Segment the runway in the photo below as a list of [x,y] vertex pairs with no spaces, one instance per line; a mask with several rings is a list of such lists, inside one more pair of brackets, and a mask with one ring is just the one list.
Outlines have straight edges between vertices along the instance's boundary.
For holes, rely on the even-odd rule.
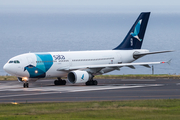
[[157,79],[159,80],[151,79],[147,79],[149,80],[143,79],[108,79],[102,80],[104,79],[99,79],[97,80],[99,84],[96,86],[86,86],[83,84],[79,84],[73,85],[69,83],[68,82],[66,86],[54,86],[53,84],[54,80],[40,80],[34,83],[30,83],[30,87],[28,88],[23,88],[21,83],[17,81],[0,81],[0,103],[7,103],[14,102],[14,101],[19,103],[44,102],[59,102],[82,101],[96,101],[119,100],[126,100],[149,99],[169,99],[180,98],[180,80],[168,79]]

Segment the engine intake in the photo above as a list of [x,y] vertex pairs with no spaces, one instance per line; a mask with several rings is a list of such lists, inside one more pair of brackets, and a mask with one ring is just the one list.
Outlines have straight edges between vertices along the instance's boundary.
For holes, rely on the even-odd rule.
[[72,71],[68,74],[68,78],[69,82],[73,84],[78,83],[84,83],[91,79],[92,77],[93,76],[86,71],[82,71],[76,70],[77,71]]

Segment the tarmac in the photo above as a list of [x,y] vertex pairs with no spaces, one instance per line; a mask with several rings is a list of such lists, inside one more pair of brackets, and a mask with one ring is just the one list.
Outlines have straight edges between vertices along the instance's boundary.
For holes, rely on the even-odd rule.
[[23,84],[18,82],[19,81],[0,81],[0,103],[9,103],[13,102],[22,103],[32,103],[39,102],[37,103],[46,102],[73,102],[77,101],[81,102],[86,101],[109,101],[126,100],[130,100],[153,99],[180,99],[180,80],[172,79],[97,79],[99,85],[95,86],[87,86],[84,84],[71,84],[67,82],[67,85],[63,86],[55,86],[54,84],[54,80],[39,80],[33,83],[29,83],[29,88],[23,88]]

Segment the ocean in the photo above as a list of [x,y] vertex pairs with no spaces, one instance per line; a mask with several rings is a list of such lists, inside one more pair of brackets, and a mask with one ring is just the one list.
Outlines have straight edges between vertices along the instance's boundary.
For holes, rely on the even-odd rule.
[[[107,13],[109,14],[101,13],[94,14],[92,13],[75,13],[73,14],[69,13],[65,14],[61,13],[35,14],[27,13],[29,14],[21,13],[5,13],[7,14],[0,13],[0,75],[8,75],[3,69],[3,65],[11,58],[17,55],[30,52],[41,52],[64,51],[105,50],[109,50],[114,48],[120,44],[139,15],[134,13]],[[174,50],[174,52],[169,53],[165,53],[145,56],[134,62],[144,62],[167,61],[172,59],[171,64],[166,64],[154,65],[154,74],[180,74],[180,66],[179,62],[180,58],[180,49],[179,45],[180,41],[179,39],[180,31],[180,14],[176,13],[172,14],[163,14],[157,13],[155,14],[151,13],[151,14],[147,28],[142,47],[142,49],[147,49],[151,51]],[[116,70],[106,74],[152,74],[152,70],[150,68],[146,68],[142,66],[136,66],[136,69],[132,69],[127,67],[124,67],[119,71]]]

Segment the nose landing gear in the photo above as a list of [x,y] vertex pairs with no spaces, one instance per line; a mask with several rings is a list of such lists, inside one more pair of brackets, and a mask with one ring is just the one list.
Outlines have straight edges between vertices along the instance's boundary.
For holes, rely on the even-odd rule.
[[29,87],[29,83],[28,82],[24,82],[23,85],[24,88],[28,88]]

